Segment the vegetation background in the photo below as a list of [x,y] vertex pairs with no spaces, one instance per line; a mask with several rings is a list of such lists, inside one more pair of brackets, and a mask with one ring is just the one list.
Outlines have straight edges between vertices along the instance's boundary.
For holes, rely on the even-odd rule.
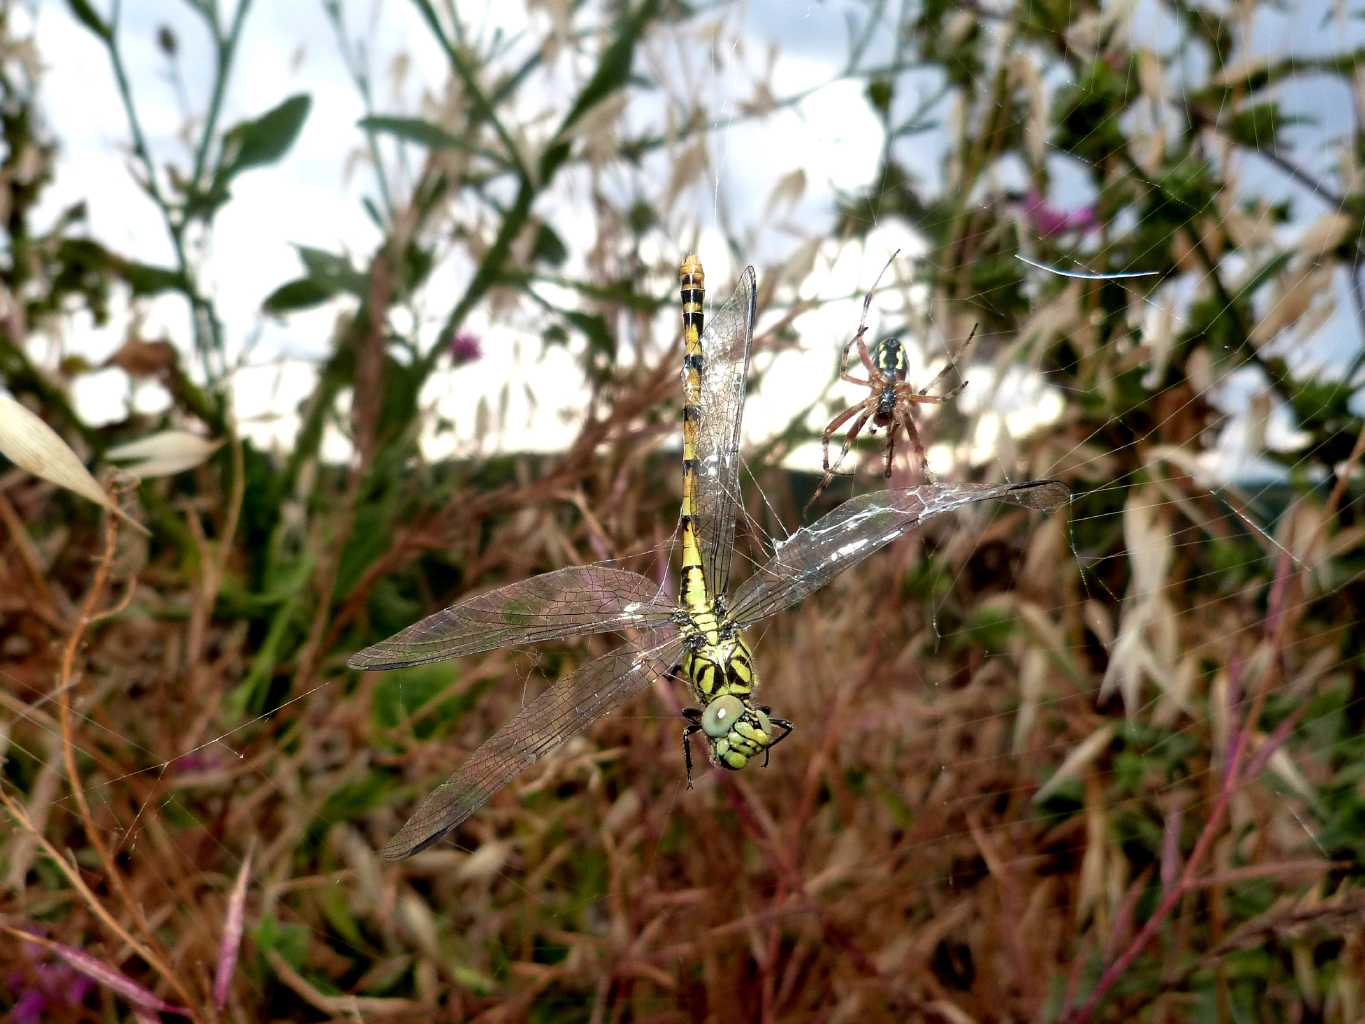
[[[40,206],[64,145],[43,117],[44,62],[20,3],[0,7],[1,381],[101,476],[150,536],[17,466],[0,473],[0,799],[0,1003],[14,1019],[630,1021],[1357,1020],[1365,1013],[1365,847],[1359,417],[1350,405],[1362,359],[1365,114],[1358,13],[1324,7],[1308,53],[1259,46],[1267,24],[1308,17],[1266,4],[852,3],[843,83],[855,82],[885,133],[873,188],[846,194],[789,167],[759,219],[705,202],[727,166],[720,133],[758,129],[801,104],[764,77],[712,90],[747,50],[736,7],[647,0],[527,4],[524,33],[487,32],[464,4],[411,0],[448,80],[416,109],[387,109],[360,40],[383,6],[322,1],[369,115],[337,147],[355,157],[378,242],[368,253],[299,248],[299,269],[264,298],[263,315],[286,322],[326,303],[336,322],[286,446],[251,441],[230,397],[244,350],[202,265],[242,183],[280,173],[312,106],[305,94],[238,111],[233,91],[260,58],[243,41],[263,4],[185,0],[213,55],[213,91],[191,100],[176,161],[152,153],[126,71],[130,47],[180,60],[176,33],[132,34],[115,0],[68,0],[116,74],[127,122],[108,128],[169,243],[165,263],[109,247],[88,228],[100,193],[54,217]],[[831,305],[847,328],[817,342],[827,361],[856,324],[860,298],[811,289],[837,254],[888,223],[913,228],[925,247],[884,278],[873,333],[913,335],[932,354],[979,323],[966,393],[926,427],[950,458],[947,480],[1060,476],[1076,494],[1064,515],[995,510],[957,517],[888,550],[764,630],[757,651],[768,699],[800,728],[764,769],[682,785],[675,697],[661,685],[507,789],[449,842],[397,866],[375,854],[417,799],[513,711],[529,690],[605,648],[594,640],[387,674],[350,673],[345,656],[466,593],[566,565],[627,556],[664,571],[679,498],[676,261],[699,242],[702,218],[736,264],[760,263],[756,378],[801,342],[798,316]],[[561,450],[424,459],[422,441],[455,429],[430,410],[430,381],[486,354],[468,324],[475,313],[522,326],[529,343],[569,352],[591,382]],[[795,524],[816,477],[781,468],[853,394],[840,385],[749,454],[748,557]],[[116,316],[127,336],[108,366],[164,396],[160,409],[94,427],[71,396],[89,372],[80,328]],[[1045,428],[1013,432],[999,415],[984,457],[978,429],[1026,378],[1060,399]],[[183,304],[185,332],[148,338],[137,310],[168,298]],[[138,467],[140,484],[110,473],[112,448],[164,432]],[[881,486],[874,438],[858,474],[827,499]],[[1156,276],[1095,281],[1036,269],[1015,256],[1063,270]],[[497,429],[506,404],[482,403],[474,435]],[[1233,421],[1258,462],[1228,460]],[[289,245],[265,222],[245,225],[264,248]],[[1305,81],[1324,102],[1294,106]]]

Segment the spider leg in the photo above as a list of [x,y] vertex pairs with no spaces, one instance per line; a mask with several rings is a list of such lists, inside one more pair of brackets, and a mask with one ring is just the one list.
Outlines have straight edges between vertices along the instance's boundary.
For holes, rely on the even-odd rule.
[[874,410],[867,407],[869,403],[864,403],[860,414],[853,425],[845,435],[839,455],[832,469],[826,464],[827,475],[832,476],[847,454],[852,444],[869,418]]
[[856,343],[865,348],[862,342],[862,339],[868,329],[866,323],[860,323],[858,330],[842,345],[838,366],[839,372],[842,376],[848,368],[847,364],[849,351],[853,346]]
[[830,439],[846,421],[866,409],[867,402],[863,402],[845,409],[827,424],[822,436],[822,467],[826,472],[830,471],[828,452]]
[[906,383],[896,384],[897,400],[899,404],[942,404],[950,395],[928,395],[920,391],[915,391],[913,385]]
[[953,390],[940,396],[929,396],[928,392],[942,381],[954,367],[954,363],[949,362],[928,384],[914,393],[916,398],[923,399],[930,399],[936,402],[955,396],[965,385],[964,381]]
[[957,386],[942,394],[941,401],[948,401],[958,396],[964,390],[967,385],[968,381],[962,379]]
[[917,458],[924,482],[933,484],[933,476],[929,468],[927,453],[914,422],[912,405],[901,410],[897,421],[904,425],[911,447]]
[[[919,390],[918,395],[923,397],[941,381],[952,369],[956,368],[962,355],[971,343],[975,336],[979,325],[974,325],[966,339],[954,349],[948,353],[946,366],[925,387]],[[940,396],[941,401],[953,398],[965,388],[967,381],[963,380],[956,387]]]
[[[824,453],[823,463],[825,474],[812,496],[803,509],[804,514],[819,497],[832,480],[839,466],[854,441],[872,413],[871,399],[846,410],[831,422],[823,437]],[[852,427],[845,436],[839,455],[831,469],[828,458],[828,447],[830,438],[842,423],[855,414],[859,414]]]
[[861,329],[855,336],[854,340],[858,345],[860,359],[873,381],[880,383],[881,377],[863,339],[865,329]]
[[863,304],[858,328],[855,334],[842,348],[839,366],[841,375],[844,371],[849,349],[856,341],[860,350],[860,356],[864,365],[871,374],[876,371],[862,339],[868,329],[867,321],[871,302],[882,277],[900,252],[896,250],[891,256],[880,272],[871,289],[866,293]]
[[885,464],[883,476],[888,479],[891,477],[898,423],[898,419],[894,418],[887,428],[887,439],[885,459]]

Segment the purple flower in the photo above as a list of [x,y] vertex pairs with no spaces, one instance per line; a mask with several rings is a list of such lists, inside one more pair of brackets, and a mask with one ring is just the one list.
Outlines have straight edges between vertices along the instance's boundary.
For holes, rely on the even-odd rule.
[[7,979],[8,988],[17,995],[9,1020],[18,1024],[33,1024],[51,1018],[53,1014],[81,1005],[94,985],[93,981],[66,964],[37,962],[32,961],[32,971],[29,977],[16,973]]
[[180,756],[174,760],[173,765],[176,772],[190,773],[200,771],[207,771],[217,767],[216,759],[201,750],[196,750]]
[[457,333],[451,339],[448,346],[451,357],[456,366],[478,360],[481,356],[481,343],[476,336],[466,333]]
[[1023,209],[1033,230],[1043,237],[1052,237],[1072,230],[1086,232],[1096,229],[1098,223],[1093,207],[1085,206],[1070,212],[1063,211],[1049,204],[1041,194],[1035,190],[1031,190],[1024,198]]
[[188,1008],[173,1006],[102,960],[77,948],[47,938],[37,931],[30,932],[0,924],[0,929],[23,940],[23,954],[30,968],[26,973],[17,972],[8,978],[8,986],[15,995],[15,1014],[11,1019],[23,1022],[52,1019],[53,1011],[80,1006],[94,985],[98,984],[130,1001],[141,1020],[140,1011],[177,1013],[182,1016],[193,1016]]

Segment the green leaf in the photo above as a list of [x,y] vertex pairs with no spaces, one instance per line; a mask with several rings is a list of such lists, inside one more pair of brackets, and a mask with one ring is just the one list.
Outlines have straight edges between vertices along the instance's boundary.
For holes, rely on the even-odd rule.
[[356,919],[347,894],[339,887],[324,887],[315,894],[318,904],[331,927],[355,949],[365,948],[367,944],[363,933]]
[[375,133],[391,135],[404,141],[412,142],[435,149],[444,148],[473,149],[466,141],[453,135],[431,122],[418,118],[394,116],[375,115],[362,118],[358,123],[361,128]]
[[366,277],[352,266],[348,258],[330,253],[324,250],[302,245],[295,245],[310,278],[324,286],[330,286],[335,291],[344,291],[364,299],[368,290]]
[[89,29],[106,41],[112,38],[112,33],[110,28],[98,14],[88,0],[68,0],[68,5],[74,17]]
[[225,185],[229,179],[244,170],[274,162],[282,158],[293,145],[310,111],[311,99],[308,94],[298,94],[287,99],[258,118],[237,124],[225,134],[223,144],[223,157],[217,177],[220,184]]
[[537,230],[532,251],[532,258],[538,262],[544,262],[556,267],[561,266],[566,260],[568,256],[568,250],[560,236],[547,223],[541,222]]
[[878,113],[885,115],[889,113],[894,96],[894,79],[878,77],[869,81],[866,87],[865,94],[869,103]]
[[1281,143],[1284,129],[1294,124],[1312,124],[1314,119],[1299,115],[1287,115],[1281,112],[1277,102],[1269,102],[1250,106],[1232,115],[1226,126],[1226,132],[1234,140],[1251,148],[1274,147]]
[[600,353],[609,359],[614,359],[616,352],[616,344],[605,318],[599,314],[589,314],[576,311],[565,311],[564,316],[567,321],[584,333],[588,341],[590,350]]
[[453,978],[457,985],[480,996],[488,996],[496,991],[497,985],[494,979],[472,967],[456,964],[452,970]]
[[[240,717],[263,714],[271,704],[276,665],[289,648],[287,642],[294,628],[296,619],[302,616],[303,593],[314,566],[313,559],[301,558],[289,565],[281,574],[280,584],[288,596],[277,610],[257,651],[251,667],[243,680],[227,697],[230,712]],[[284,695],[276,693],[275,697],[282,700]]]
[[1287,251],[1271,257],[1262,267],[1249,277],[1245,283],[1239,286],[1239,292],[1248,295],[1254,294],[1258,289],[1278,275],[1287,267],[1294,255],[1293,251]]
[[144,296],[166,291],[180,290],[184,288],[185,280],[182,274],[177,270],[131,261],[120,261],[117,268],[122,277],[130,285],[134,296]]
[[1060,90],[1055,101],[1052,115],[1054,126],[1050,144],[1058,150],[1074,153],[1091,164],[1099,164],[1124,148],[1126,141],[1120,122],[1125,111],[1134,101],[1135,95],[1131,85],[1136,77],[1136,70],[1130,67],[1120,74],[1103,59],[1095,59],[1082,69],[1075,83]]
[[570,130],[588,111],[625,85],[629,79],[636,46],[651,20],[659,13],[660,3],[656,0],[644,0],[633,16],[618,19],[619,31],[604,52],[592,76],[579,93],[557,132],[558,144],[548,146],[541,160],[541,178],[548,181],[568,154],[568,149],[563,140]]
[[402,268],[403,273],[402,284],[404,293],[409,294],[421,286],[430,274],[435,262],[433,252],[413,242],[405,250]]
[[253,933],[254,946],[263,956],[268,951],[276,951],[286,963],[297,969],[304,965],[310,941],[309,930],[301,924],[280,922],[273,914],[265,914]]
[[331,284],[311,277],[304,277],[285,283],[273,291],[263,302],[263,307],[266,312],[278,315],[314,307],[327,301],[337,294],[338,289]]

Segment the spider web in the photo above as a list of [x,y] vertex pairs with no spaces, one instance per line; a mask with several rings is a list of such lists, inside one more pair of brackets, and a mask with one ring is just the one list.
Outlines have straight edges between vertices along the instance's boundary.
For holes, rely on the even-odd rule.
[[[707,91],[717,134],[674,200],[675,237],[698,231],[712,298],[727,294],[739,266],[756,263],[763,300],[748,408],[736,585],[799,527],[798,488],[773,467],[814,470],[824,423],[864,394],[834,379],[834,355],[856,328],[863,295],[891,250],[904,249],[874,297],[869,338],[902,337],[913,355],[910,382],[930,380],[955,342],[986,318],[956,375],[968,386],[948,407],[916,413],[939,480],[1061,477],[1073,484],[1073,504],[1056,518],[980,507],[900,543],[795,612],[759,626],[756,649],[765,700],[800,727],[757,778],[707,772],[697,789],[614,790],[613,759],[676,758],[673,693],[663,684],[601,734],[574,742],[430,862],[394,910],[383,903],[370,840],[398,817],[366,780],[398,754],[342,740],[368,714],[336,673],[220,727],[209,708],[188,723],[204,739],[180,743],[170,722],[151,735],[97,710],[102,699],[129,699],[111,683],[77,701],[83,755],[99,768],[101,741],[113,736],[127,757],[84,790],[119,858],[153,857],[148,836],[193,835],[154,854],[169,868],[161,888],[138,896],[148,907],[184,899],[170,880],[211,855],[227,877],[249,848],[212,827],[233,801],[287,798],[291,817],[263,820],[257,857],[289,847],[319,851],[316,878],[346,889],[353,919],[382,921],[399,949],[459,945],[473,989],[488,982],[478,943],[497,944],[500,918],[474,911],[546,901],[548,916],[574,932],[588,913],[612,913],[618,842],[655,864],[687,844],[714,866],[728,845],[771,866],[764,921],[789,923],[819,902],[820,886],[870,878],[869,891],[906,881],[964,935],[938,937],[923,956],[953,1002],[980,1013],[980,988],[961,958],[989,954],[958,908],[1079,921],[1068,955],[1086,963],[1085,993],[1179,877],[1206,823],[1220,813],[1261,845],[1231,842],[1205,870],[1258,908],[1236,924],[1351,890],[1361,869],[1342,825],[1356,813],[1347,766],[1361,709],[1349,636],[1360,627],[1349,546],[1321,512],[1337,483],[1320,447],[1303,443],[1298,421],[1353,391],[1365,324],[1356,269],[1333,263],[1329,215],[1348,213],[1355,177],[1337,114],[1355,101],[1288,82],[1275,92],[1286,111],[1317,110],[1322,125],[1287,125],[1258,147],[1192,154],[1159,177],[1130,167],[1120,233],[1137,234],[1154,208],[1206,243],[1222,232],[1242,244],[1207,267],[1154,247],[1131,250],[1118,273],[1165,268],[1160,278],[1072,279],[1106,265],[1102,167],[1085,157],[1085,134],[1066,151],[1040,140],[1051,189],[1031,196],[1028,170],[1015,158],[978,177],[967,210],[992,212],[961,244],[1019,257],[1031,308],[1022,319],[1004,304],[1006,284],[935,289],[926,282],[972,263],[943,260],[932,238],[960,216],[895,208],[892,182],[867,171],[915,165],[926,195],[948,191],[942,141],[909,131],[863,160],[838,152],[847,124],[801,150],[815,162],[799,190],[786,163],[764,159],[764,122],[749,115],[763,42],[775,40],[798,75],[837,13],[812,3],[797,20],[722,20],[709,50],[687,25],[660,39],[652,68],[680,53],[677,92]],[[423,739],[422,708],[465,701],[464,753],[508,710],[471,710],[514,677],[557,676],[613,640],[544,654],[517,654],[443,675],[405,675],[386,698],[412,777],[437,782],[459,758]],[[1150,70],[1135,64],[1116,79],[1147,102],[1124,128],[1151,141],[1243,109],[1231,91],[1209,106],[1168,67],[1160,100]],[[26,795],[54,821],[77,814],[60,783],[53,695],[8,703],[10,746],[46,766]],[[1067,81],[1029,78],[1020,55],[1009,97],[958,112],[945,100],[927,109],[945,135],[993,121],[1002,133],[1033,131],[1032,90],[1053,101]],[[1356,31],[1343,12],[1258,16],[1238,51],[1318,60],[1317,18]],[[541,807],[552,786],[592,795],[600,819],[564,826],[569,839],[552,848],[510,828],[519,800]],[[358,956],[365,944],[311,909],[275,898],[270,926]],[[1197,343],[1175,367],[1179,338],[1249,309],[1257,344],[1214,357]],[[1128,22],[1092,17],[1081,28],[1164,53],[1188,30],[1133,14]],[[882,488],[880,433],[851,451],[829,500]],[[1208,156],[1227,185],[1211,205],[1178,205],[1170,180]],[[673,345],[675,311],[637,332],[622,357],[644,363]],[[877,806],[855,829],[836,829],[807,785],[829,763],[830,807]],[[551,883],[567,849],[584,850],[586,901],[559,900]],[[822,103],[862,98],[836,84],[772,114],[817,126]],[[625,564],[664,580],[677,535],[636,551]],[[1124,294],[1128,330],[1103,333],[1094,321],[1100,295]],[[1107,408],[1120,381],[1093,371],[1118,367],[1134,400],[1095,419],[1068,418],[1068,410]],[[893,956],[879,936],[837,932],[860,957]],[[889,487],[917,483],[909,446],[900,445]],[[1343,527],[1359,516],[1358,486],[1335,499]],[[902,57],[889,35],[865,54],[893,66]],[[31,841],[13,832],[9,862],[33,864]],[[982,8],[978,20],[1002,47],[1007,21]],[[1042,1005],[1048,994],[1019,980],[1019,1005]],[[884,982],[909,962],[891,959],[863,975]],[[649,169],[665,175],[687,157],[681,145]],[[512,420],[498,382],[480,400]],[[1264,288],[1255,271],[1274,260],[1280,283]],[[1023,977],[1018,951],[1005,941],[1001,962]],[[442,921],[465,887],[480,897]],[[628,115],[647,120],[663,108],[645,100]],[[1257,692],[1269,672],[1279,680],[1263,707]],[[1245,773],[1219,802],[1238,755]],[[1187,912],[1195,927],[1210,923],[1203,904]],[[1001,246],[999,223],[1014,225],[1014,244]],[[546,217],[574,207],[571,188]],[[530,958],[555,951],[541,935]],[[1065,878],[1065,900],[1046,887]]]

